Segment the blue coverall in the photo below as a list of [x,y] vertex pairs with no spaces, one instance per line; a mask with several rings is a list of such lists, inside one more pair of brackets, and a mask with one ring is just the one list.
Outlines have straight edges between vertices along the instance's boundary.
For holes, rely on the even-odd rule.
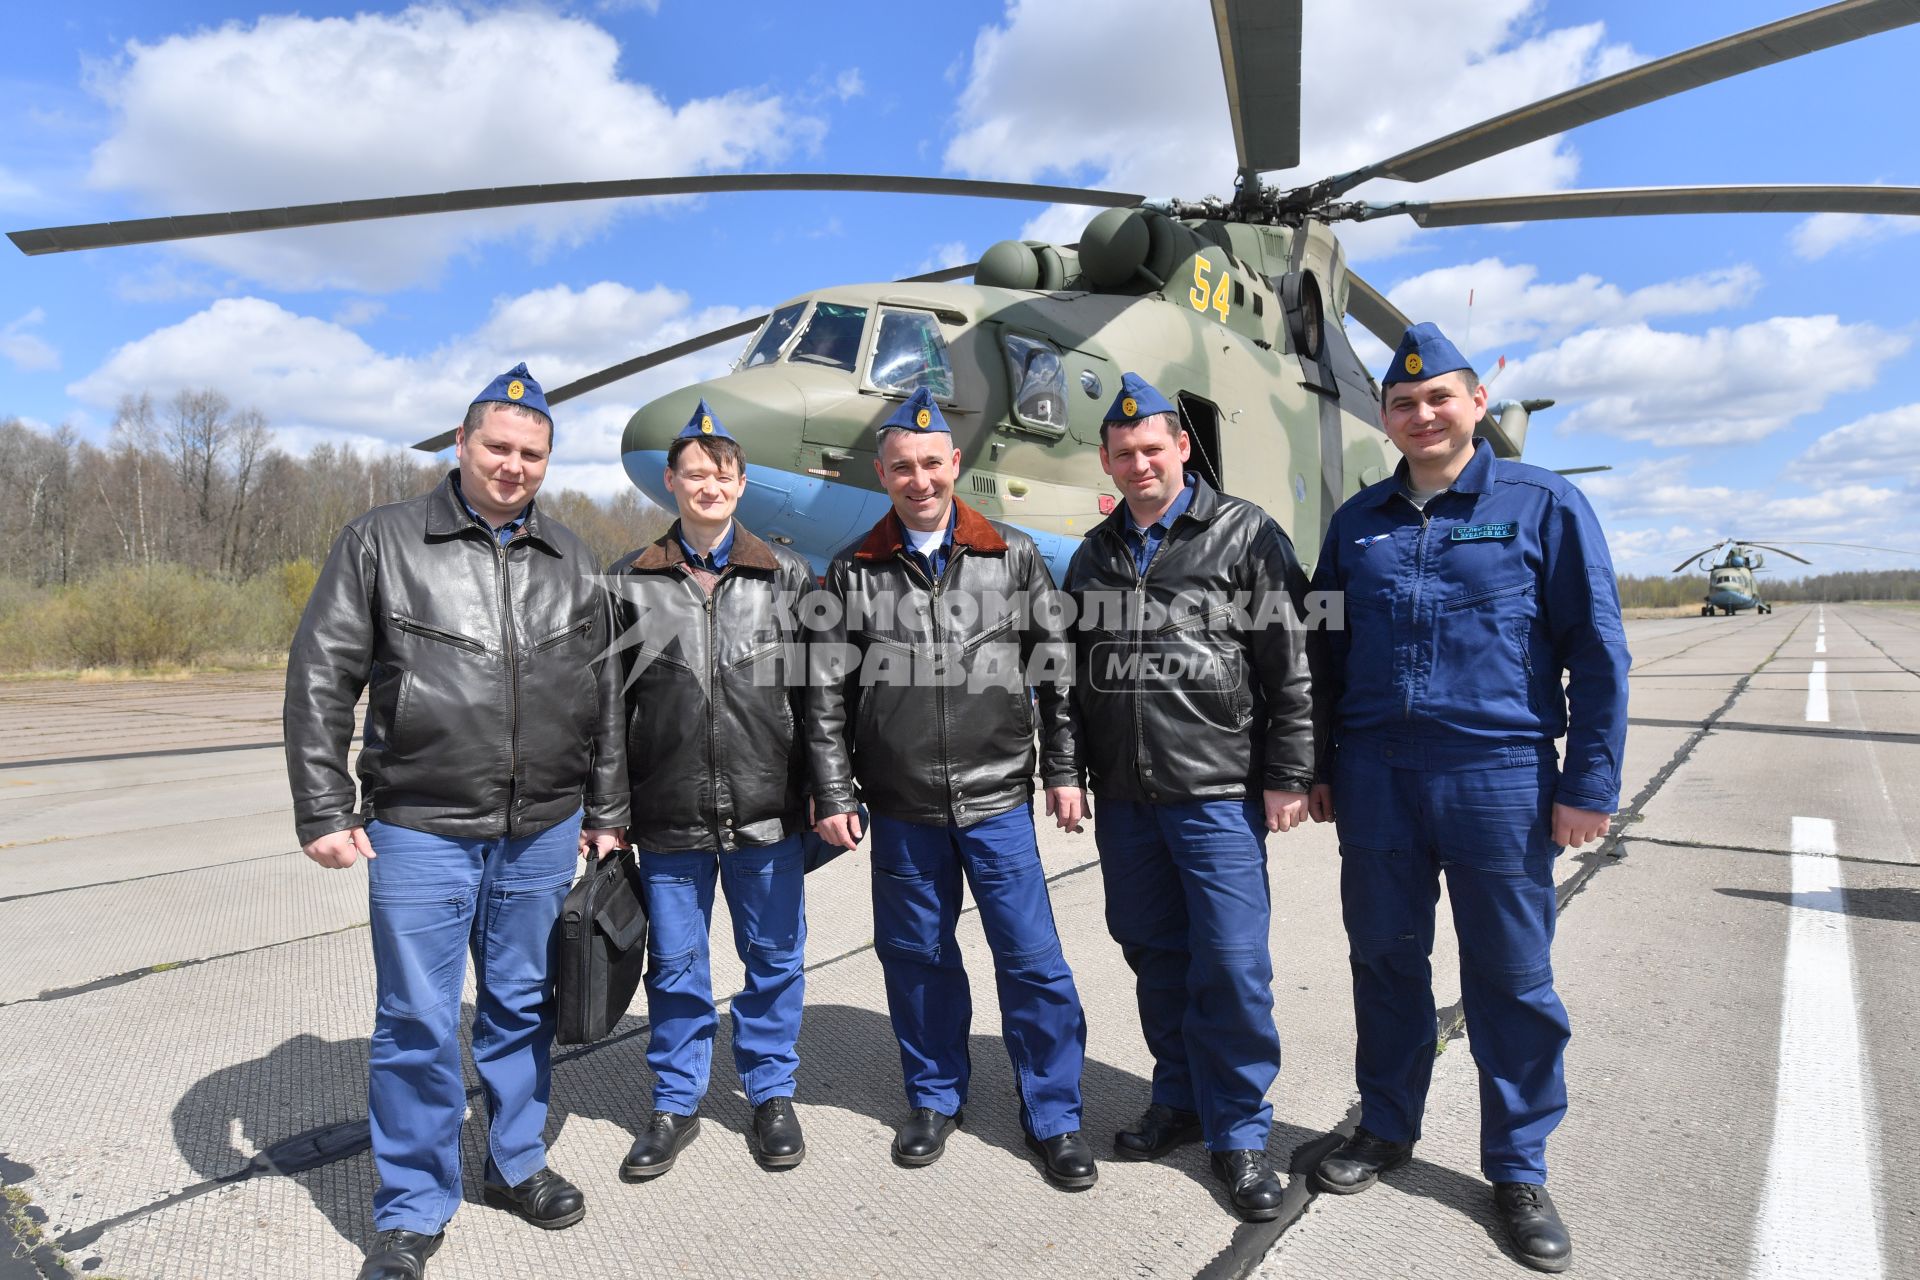
[[[1463,998],[1472,1051],[1480,1070],[1483,1173],[1492,1181],[1545,1183],[1545,1140],[1567,1108],[1561,1057],[1570,1033],[1565,1010],[1554,989],[1550,956],[1555,917],[1553,803],[1610,814],[1618,803],[1627,713],[1627,653],[1614,576],[1602,532],[1583,493],[1552,471],[1496,457],[1487,441],[1476,439],[1472,458],[1450,488],[1418,509],[1405,495],[1406,470],[1355,495],[1334,515],[1312,580],[1315,592],[1344,592],[1344,626],[1310,636],[1320,782],[1331,782],[1342,856],[1343,917],[1349,938],[1358,1038],[1355,1060],[1364,1127],[1390,1141],[1417,1139],[1437,1038],[1430,961],[1440,874],[1444,871],[1460,944]],[[1566,736],[1564,763],[1557,763],[1554,740]]]

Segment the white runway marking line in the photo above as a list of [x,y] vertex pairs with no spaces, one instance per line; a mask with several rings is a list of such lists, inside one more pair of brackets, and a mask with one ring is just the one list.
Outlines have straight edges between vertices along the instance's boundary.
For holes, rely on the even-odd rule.
[[1826,653],[1826,647],[1824,619],[1824,609],[1821,605],[1817,620],[1817,628],[1814,652],[1819,653]]
[[1827,685],[1827,664],[1823,661],[1814,661],[1809,673],[1807,698],[1804,719],[1809,722],[1828,722],[1830,718]]
[[1877,1164],[1869,1127],[1844,892],[1833,820],[1795,816],[1792,820],[1792,898],[1789,915],[1773,1138],[1751,1276],[1768,1280],[1827,1275],[1872,1280],[1883,1278],[1876,1207]]

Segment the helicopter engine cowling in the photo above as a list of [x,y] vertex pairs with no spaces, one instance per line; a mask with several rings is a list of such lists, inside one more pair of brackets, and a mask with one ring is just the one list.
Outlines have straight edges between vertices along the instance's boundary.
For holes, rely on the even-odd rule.
[[1055,291],[1064,288],[1081,269],[1075,251],[1039,241],[1004,240],[991,245],[982,256],[973,278],[977,285],[1029,290]]

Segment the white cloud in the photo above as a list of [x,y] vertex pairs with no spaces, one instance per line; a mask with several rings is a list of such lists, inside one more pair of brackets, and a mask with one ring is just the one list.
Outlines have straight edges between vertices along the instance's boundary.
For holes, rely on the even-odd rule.
[[[1750,507],[1764,497],[1759,492],[1722,485],[1691,483],[1686,466],[1688,459],[1684,456],[1642,462],[1621,470],[1579,477],[1582,488],[1610,520],[1686,516]],[[1688,538],[1681,537],[1661,545],[1670,547]]]
[[[577,290],[562,285],[500,300],[479,328],[420,356],[381,352],[347,327],[252,297],[228,299],[115,350],[101,366],[66,390],[87,404],[110,408],[123,394],[149,392],[161,399],[183,389],[217,387],[234,403],[260,408],[289,447],[300,451],[323,438],[383,446],[404,445],[454,426],[474,392],[502,369],[524,359],[545,387],[554,388],[600,368],[743,318],[751,312],[731,307],[692,310],[686,295],[661,287],[644,290],[606,281]],[[634,408],[665,391],[723,372],[735,351],[723,345],[653,369],[556,407],[560,438],[555,464],[618,463],[620,432]]]
[[1537,266],[1507,263],[1496,257],[1430,271],[1393,285],[1388,293],[1401,310],[1416,320],[1432,320],[1475,351],[1497,356],[1509,345],[1558,340],[1579,329],[1604,322],[1618,324],[1666,316],[1709,313],[1749,301],[1760,285],[1759,273],[1745,264],[1626,291],[1589,273],[1565,282],[1540,282]]
[[[945,164],[969,175],[1024,181],[1061,178],[1154,195],[1229,194],[1236,166],[1218,52],[1206,8],[1196,4],[1172,22],[1161,0],[1009,0],[1003,22],[980,31],[975,43]],[[1606,44],[1601,24],[1539,31],[1535,0],[1378,0],[1361,23],[1331,5],[1307,6],[1302,67],[1302,165],[1278,183],[1343,172],[1623,67],[1634,59],[1623,46]],[[1371,183],[1356,195],[1382,199],[1555,190],[1570,185],[1579,165],[1574,151],[1558,138],[1549,138],[1420,185]],[[1349,252],[1358,258],[1390,251],[1413,234],[1405,220],[1392,219],[1347,229]],[[1034,220],[1025,235],[1059,240],[1076,239],[1091,210],[1050,209]],[[1152,74],[1129,82],[1111,69],[1137,63],[1139,30],[1155,31]],[[1381,40],[1380,31],[1413,31],[1421,38]]]
[[1557,424],[1562,431],[1584,430],[1667,446],[1752,442],[1775,433],[1800,416],[1819,410],[1832,395],[1871,386],[1881,365],[1907,349],[1909,340],[1866,324],[1846,324],[1830,316],[1775,317],[1734,328],[1713,328],[1702,334],[1659,331],[1644,323],[1612,325],[1577,333],[1557,345],[1509,365],[1499,390],[1505,397],[1552,396],[1570,411]]
[[973,257],[964,241],[951,241],[933,246],[926,257],[906,275],[921,275],[939,271],[971,261]]
[[843,102],[862,95],[867,91],[862,74],[858,67],[846,69],[839,73],[834,82],[834,94]]
[[36,202],[39,198],[39,193],[30,183],[14,174],[5,165],[0,165],[0,208],[24,208]]
[[[587,21],[530,8],[480,12],[420,5],[392,15],[362,13],[351,18],[268,17],[127,46],[121,58],[94,73],[93,88],[115,111],[114,131],[93,153],[90,180],[96,187],[129,192],[144,206],[168,212],[258,207],[479,187],[709,172],[762,164],[817,142],[824,126],[773,96],[741,91],[674,104],[619,73],[620,47],[610,34]],[[431,278],[451,255],[484,240],[526,233],[536,248],[585,238],[614,215],[614,203],[593,203],[397,219],[364,224],[182,242],[180,250],[279,287],[391,288]]]
[[333,323],[348,328],[354,328],[367,323],[385,313],[387,305],[379,299],[357,298],[348,301],[336,309],[332,317]]
[[1805,259],[1818,260],[1843,247],[1857,247],[1902,235],[1920,232],[1920,218],[1908,216],[1870,215],[1826,212],[1812,215],[1795,226],[1789,237],[1794,253]]
[[1796,478],[1811,484],[1838,485],[1904,478],[1910,489],[1920,489],[1920,402],[1870,415],[1821,435],[1799,458],[1791,470]]
[[27,372],[50,370],[58,367],[60,362],[59,352],[52,345],[36,334],[28,332],[44,323],[45,313],[41,308],[34,308],[0,328],[0,357],[4,357],[20,371]]

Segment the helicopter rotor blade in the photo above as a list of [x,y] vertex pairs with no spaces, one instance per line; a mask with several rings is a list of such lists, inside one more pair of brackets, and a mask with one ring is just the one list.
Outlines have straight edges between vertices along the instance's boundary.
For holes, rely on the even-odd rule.
[[1361,221],[1399,214],[1410,216],[1422,227],[1430,227],[1603,217],[1744,212],[1801,214],[1825,212],[1920,216],[1920,187],[1785,184],[1597,189],[1426,202],[1408,201],[1355,207],[1351,215]]
[[[1920,551],[1866,544],[1858,544],[1847,542],[1804,540],[1794,539],[1795,545],[1827,546],[1875,551],[1910,556],[1920,556]],[[1779,547],[1771,547],[1770,549],[1778,551]]]
[[1690,554],[1669,572],[1676,573],[1680,572],[1702,557],[1712,554],[1725,544],[1725,539],[1700,551]]
[[1412,322],[1381,292],[1350,270],[1347,274],[1348,291],[1347,312],[1374,336],[1390,347],[1396,347]]
[[425,214],[622,198],[757,191],[819,191],[941,195],[1122,207],[1141,204],[1142,195],[1064,186],[909,176],[806,173],[790,174],[727,174],[527,185],[203,214],[159,217],[8,232],[8,238],[28,256],[105,247],[164,242],[275,229],[329,225]]
[[1913,0],[1846,0],[1729,36],[1572,89],[1481,122],[1328,181],[1313,190],[1334,197],[1376,177],[1421,182],[1577,126],[1733,76],[1920,21],[1920,4]]
[[[753,333],[768,317],[768,313],[762,313],[599,370],[556,388],[545,395],[549,405],[562,403],[619,380],[726,341]],[[897,283],[950,281],[972,273],[979,266],[976,261],[900,279]],[[451,429],[413,444],[412,448],[431,453],[440,451],[453,443],[455,432]]]
[[1556,474],[1568,476],[1604,472],[1614,470],[1611,464],[1599,464],[1565,468],[1554,468]]
[[1243,175],[1298,166],[1299,162],[1302,0],[1211,0],[1238,162]]
[[1769,551],[1785,556],[1800,563],[1811,564],[1812,562],[1796,554],[1774,545],[1751,542],[1742,545]]

